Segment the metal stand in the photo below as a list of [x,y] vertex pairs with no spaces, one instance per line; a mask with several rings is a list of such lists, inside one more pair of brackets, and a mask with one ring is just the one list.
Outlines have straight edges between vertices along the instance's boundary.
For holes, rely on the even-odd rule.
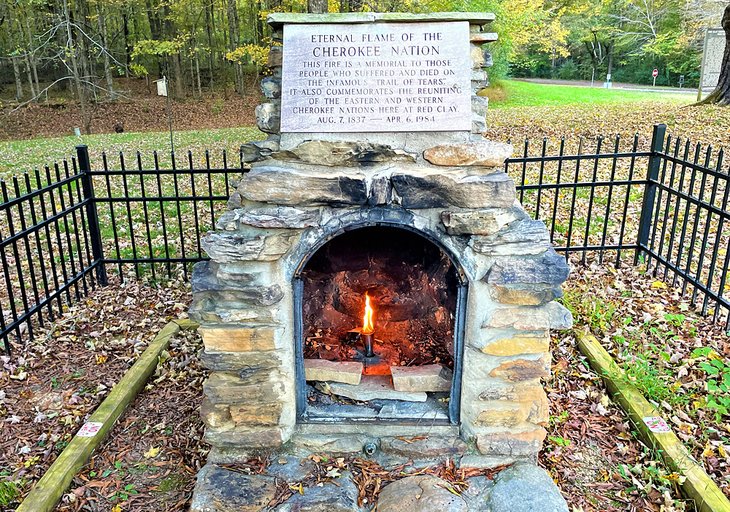
[[373,332],[369,334],[360,334],[364,342],[365,353],[364,355],[367,359],[375,356],[373,349],[373,336],[374,338]]

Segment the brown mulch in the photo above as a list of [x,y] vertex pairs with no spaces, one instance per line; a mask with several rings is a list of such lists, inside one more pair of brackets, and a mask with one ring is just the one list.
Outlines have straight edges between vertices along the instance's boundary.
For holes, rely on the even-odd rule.
[[589,328],[619,364],[628,373],[628,377],[661,412],[693,456],[720,487],[726,496],[730,497],[730,416],[720,413],[708,406],[709,395],[707,383],[711,377],[702,367],[715,359],[730,366],[730,337],[726,331],[727,310],[718,311],[718,320],[713,322],[714,305],[709,303],[709,315],[702,317],[699,311],[703,298],[700,293],[693,304],[691,287],[683,296],[680,282],[674,287],[671,272],[665,280],[663,270],[657,275],[641,266],[616,269],[608,261],[603,265],[591,265],[576,268],[571,277],[564,301],[575,312],[577,328]]
[[202,398],[202,384],[207,375],[196,358],[203,343],[196,332],[182,331],[172,339],[169,348],[163,353],[161,362],[144,391],[140,393],[89,462],[75,478],[69,491],[64,496],[57,511],[89,511],[126,510],[148,511],[185,510],[189,501],[197,473],[205,463],[208,450],[203,441],[204,428],[198,412]]
[[33,341],[12,342],[13,357],[0,356],[0,480],[11,480],[22,498],[50,466],[88,416],[98,405],[165,323],[185,313],[187,305],[183,304],[186,284],[172,281],[168,287],[155,286],[139,281],[130,280],[93,291],[85,298],[67,308],[63,316],[44,328],[35,325]]
[[[153,93],[153,89],[147,90],[143,80],[121,79],[119,85],[126,96],[114,101],[100,101],[90,105],[92,116],[91,133],[114,133],[116,125],[121,125],[126,132],[168,131],[167,100]],[[194,130],[256,126],[254,107],[262,101],[255,78],[248,79],[247,95],[241,96],[231,90],[225,95],[217,93],[213,95],[207,93],[201,98],[171,99],[171,109],[175,130]],[[83,132],[83,121],[79,105],[75,101],[54,99],[48,102],[33,103],[15,110],[14,106],[0,107],[0,141],[72,135],[74,127],[79,127]]]

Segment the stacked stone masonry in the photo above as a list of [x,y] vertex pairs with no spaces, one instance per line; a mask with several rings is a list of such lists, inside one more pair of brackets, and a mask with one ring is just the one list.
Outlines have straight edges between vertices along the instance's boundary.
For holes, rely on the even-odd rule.
[[[276,139],[280,90],[280,52],[271,52],[272,76],[261,83],[269,102],[256,109],[260,128],[274,137],[243,147],[252,168],[243,175],[214,231],[204,237],[201,244],[212,260],[195,265],[191,317],[200,322],[204,348],[201,359],[211,373],[204,387],[205,399],[201,409],[213,462],[233,461],[260,451],[271,451],[291,442],[304,447],[319,435],[302,440],[296,414],[297,384],[293,279],[304,258],[325,241],[349,228],[379,224],[408,228],[440,242],[464,271],[468,284],[462,367],[459,433],[464,442],[445,441],[476,466],[490,466],[521,459],[534,459],[542,446],[550,408],[541,380],[550,376],[550,329],[566,329],[573,323],[569,312],[554,300],[561,296],[560,286],[569,274],[565,259],[552,249],[545,224],[531,220],[516,200],[515,185],[502,168],[513,149],[508,145],[484,140],[479,134],[462,143],[436,144],[422,151],[349,141],[309,141],[280,152]],[[480,44],[493,39],[478,23],[472,27],[474,134],[482,133],[486,104],[477,93],[487,84],[483,67],[491,60]],[[385,446],[377,435],[360,435],[349,444],[370,441]],[[281,25],[275,25],[274,39],[281,38]]]

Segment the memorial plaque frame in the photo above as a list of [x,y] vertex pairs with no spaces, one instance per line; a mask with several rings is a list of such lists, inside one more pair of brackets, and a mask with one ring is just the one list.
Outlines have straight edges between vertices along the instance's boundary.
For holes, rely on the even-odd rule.
[[471,63],[469,55],[469,23],[456,21],[429,23],[395,23],[286,25],[284,31],[281,131],[294,133],[341,132],[421,132],[450,130],[469,131],[471,127]]

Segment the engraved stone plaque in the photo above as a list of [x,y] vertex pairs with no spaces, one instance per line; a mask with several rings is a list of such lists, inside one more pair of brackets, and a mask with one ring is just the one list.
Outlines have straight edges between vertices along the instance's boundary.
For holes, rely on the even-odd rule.
[[429,23],[306,24],[302,25],[291,24],[284,27],[282,86],[281,132],[309,133],[340,132],[469,131],[471,127],[471,92],[470,85],[472,65],[469,50],[469,22],[438,22]]
[[702,75],[700,79],[700,87],[704,90],[712,90],[717,86],[722,66],[722,62],[725,46],[725,34],[723,29],[708,29],[705,36],[702,70]]

